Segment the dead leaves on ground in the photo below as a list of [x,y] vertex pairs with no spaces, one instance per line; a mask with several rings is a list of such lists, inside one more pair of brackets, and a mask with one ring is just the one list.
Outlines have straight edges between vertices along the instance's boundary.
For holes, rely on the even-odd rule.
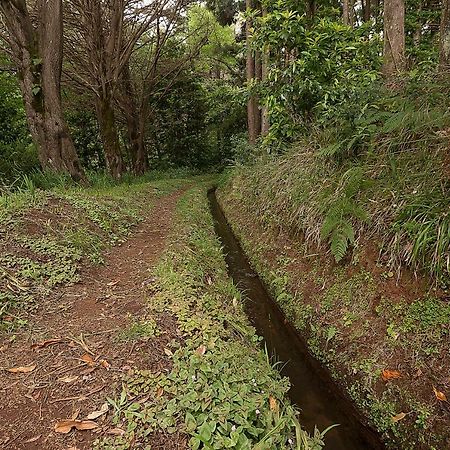
[[73,376],[67,375],[69,376],[66,376],[59,378],[58,379],[59,382],[68,383],[72,383],[78,380],[79,376]]
[[64,339],[60,338],[52,338],[54,339],[49,339],[32,345],[31,348],[31,349],[36,350],[42,349],[47,347],[53,345],[64,342]]
[[392,417],[392,422],[396,423],[404,419],[407,415],[406,413],[402,412]]
[[204,345],[200,345],[197,349],[196,351],[197,355],[202,356],[206,353],[207,349],[208,348]]
[[61,420],[56,423],[54,428],[55,432],[64,434],[68,433],[74,428],[80,431],[88,430],[92,430],[98,428],[98,424],[91,420],[75,420],[69,419],[67,420]]
[[439,391],[433,386],[433,391],[435,395],[435,396],[439,401],[448,403],[448,400],[446,396],[443,392]]
[[269,396],[269,406],[271,411],[274,412],[278,412],[279,410],[278,402],[277,401],[273,396]]
[[99,410],[91,412],[87,417],[88,420],[94,420],[107,413],[109,409],[108,404],[109,403],[104,403]]
[[31,364],[33,365],[26,366],[22,366],[10,368],[9,368],[5,370],[11,373],[29,373],[35,370],[37,366],[35,365],[37,364]]
[[90,367],[94,367],[95,366],[95,362],[93,358],[87,353],[83,355],[82,355],[80,359],[84,362]]
[[107,403],[104,403],[99,410],[94,411],[89,414],[84,420],[77,420],[76,417],[78,416],[79,410],[73,415],[71,419],[68,419],[57,421],[54,427],[55,432],[63,434],[67,434],[73,430],[71,429],[75,429],[79,431],[92,430],[99,428],[98,424],[95,420],[104,415],[108,413],[109,407]]
[[401,378],[401,374],[399,371],[395,370],[391,370],[385,369],[384,371],[383,369],[381,376],[384,381],[389,381],[395,379]]

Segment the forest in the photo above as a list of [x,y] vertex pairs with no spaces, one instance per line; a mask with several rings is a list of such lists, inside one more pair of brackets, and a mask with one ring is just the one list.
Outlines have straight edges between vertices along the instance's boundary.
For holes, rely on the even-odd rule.
[[97,450],[119,449],[364,450],[450,450],[450,0],[0,0],[0,399],[0,449]]

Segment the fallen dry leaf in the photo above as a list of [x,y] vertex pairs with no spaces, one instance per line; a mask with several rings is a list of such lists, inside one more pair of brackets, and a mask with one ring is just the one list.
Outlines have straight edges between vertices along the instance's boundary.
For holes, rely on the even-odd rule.
[[173,356],[173,355],[172,351],[166,348],[164,348],[164,353],[168,356]]
[[66,434],[70,432],[74,428],[80,431],[87,430],[91,430],[99,427],[96,423],[90,420],[73,420],[69,419],[65,420],[58,421],[55,425],[54,430],[58,433]]
[[91,356],[87,353],[80,357],[82,358],[79,358],[87,364],[87,365],[91,366],[91,367],[95,365],[95,362]]
[[393,379],[397,379],[401,377],[401,373],[399,371],[395,370],[388,370],[386,369],[382,371],[382,378],[384,381],[388,381]]
[[207,351],[207,347],[204,345],[202,345],[197,348],[196,352],[199,356],[203,356],[206,352]]
[[123,429],[119,428],[113,428],[108,430],[107,429],[107,434],[116,435],[121,436],[125,434],[125,431]]
[[58,381],[66,383],[71,383],[77,380],[78,380],[79,377],[77,376],[65,376],[60,378],[59,377]]
[[158,387],[156,394],[156,397],[160,397],[162,396],[164,391],[162,387]]
[[28,439],[22,443],[25,443],[23,444],[27,443],[31,443],[36,441],[40,439],[42,435],[43,434],[40,434],[38,435]]
[[100,361],[100,365],[107,370],[109,370],[111,366],[111,364],[105,359],[101,359]]
[[104,403],[99,410],[91,412],[87,417],[88,420],[94,420],[108,412],[109,408],[107,403]]
[[392,417],[392,420],[395,424],[396,423],[402,420],[406,417],[406,414],[402,412]]
[[278,411],[278,405],[277,401],[274,397],[270,396],[269,397],[269,402],[270,410],[274,412]]
[[23,366],[7,369],[5,369],[9,372],[14,373],[28,373],[34,371],[36,367],[36,364],[32,364],[34,365],[27,366]]
[[60,338],[53,338],[55,339],[50,339],[43,341],[39,343],[33,344],[31,347],[33,350],[40,349],[59,343],[60,343],[64,340]]
[[448,402],[446,395],[443,392],[439,391],[433,386],[433,391],[435,395],[438,400],[444,402]]

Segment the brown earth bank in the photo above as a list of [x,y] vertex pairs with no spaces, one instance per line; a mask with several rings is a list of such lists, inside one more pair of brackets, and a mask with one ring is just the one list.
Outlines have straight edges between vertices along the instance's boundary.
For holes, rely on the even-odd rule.
[[[107,397],[114,398],[121,389],[121,377],[136,370],[146,369],[160,372],[170,370],[171,361],[163,351],[168,342],[180,338],[175,321],[169,314],[151,315],[161,332],[157,337],[150,339],[127,339],[126,330],[139,321],[145,321],[148,317],[145,299],[145,286],[152,281],[152,269],[165,247],[166,238],[170,230],[174,208],[181,191],[156,199],[151,212],[124,243],[111,249],[104,257],[105,265],[86,267],[80,271],[80,282],[54,291],[40,303],[25,329],[4,336],[0,341],[1,368],[0,373],[0,449],[90,449],[94,440],[101,435],[124,433],[119,425],[111,423],[112,405],[105,401]],[[185,437],[174,435],[168,436],[158,433],[150,437],[151,449],[173,449],[185,447]],[[79,428],[96,426],[93,430],[72,431],[67,433],[57,432],[54,428],[63,420],[72,420]],[[134,402],[144,401],[135,397]]]
[[434,289],[428,280],[405,269],[399,276],[389,270],[385,261],[379,259],[379,250],[376,240],[361,242],[354,250],[352,259],[336,265],[326,248],[307,248],[300,235],[293,235],[277,226],[263,225],[252,212],[252,204],[228,186],[219,190],[218,197],[230,223],[252,263],[289,319],[306,339],[311,353],[326,365],[341,388],[352,398],[368,419],[380,432],[391,449],[450,449],[450,407],[447,400],[450,396],[450,309],[447,293]]

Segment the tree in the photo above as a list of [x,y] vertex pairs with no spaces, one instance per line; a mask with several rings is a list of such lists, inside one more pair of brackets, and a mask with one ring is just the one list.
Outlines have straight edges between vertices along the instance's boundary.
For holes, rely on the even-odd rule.
[[[246,68],[247,82],[250,89],[252,89],[254,81],[258,76],[260,65],[260,59],[253,49],[251,44],[252,38],[252,28],[253,22],[251,18],[253,11],[254,4],[252,0],[246,0],[247,13],[246,28],[247,55],[246,62]],[[249,142],[254,145],[260,133],[261,126],[260,113],[258,105],[258,100],[255,94],[251,93],[247,104],[248,130]]]
[[123,73],[138,42],[149,29],[156,24],[158,18],[164,13],[164,9],[170,4],[170,0],[156,0],[146,5],[138,0],[114,0],[107,2],[100,0],[68,0],[70,7],[70,14],[68,22],[68,55],[67,74],[72,81],[91,91],[95,99],[96,111],[103,143],[107,168],[113,177],[120,178],[125,168],[116,122],[115,104],[118,93],[119,85],[124,79]]
[[384,30],[383,71],[386,78],[391,78],[406,70],[405,45],[405,9],[404,0],[385,0],[384,5]]
[[[270,57],[268,48],[264,47],[262,51],[262,61],[261,80],[263,84],[267,81],[269,66],[269,59]],[[269,114],[267,106],[263,106],[261,112],[261,134],[264,136],[268,134],[270,127]],[[263,6],[262,9],[262,14],[263,18],[267,18],[267,7]]]
[[441,70],[448,70],[450,66],[450,0],[443,0],[442,5],[442,11],[440,29],[440,50],[439,59]]
[[354,9],[353,0],[343,0],[343,21],[344,25],[351,26],[355,25],[354,24]]
[[84,174],[80,163],[63,114],[61,99],[61,77],[63,50],[63,33],[62,0],[38,0],[34,5],[35,11],[32,15],[25,0],[0,0],[0,11],[7,32],[1,36],[6,42],[12,59],[16,67],[24,102],[28,125],[34,142],[38,150],[39,159],[43,169],[69,173],[74,180],[84,180]]
[[361,0],[362,13],[362,17],[365,22],[371,21],[370,20],[372,15],[372,4],[371,0]]

